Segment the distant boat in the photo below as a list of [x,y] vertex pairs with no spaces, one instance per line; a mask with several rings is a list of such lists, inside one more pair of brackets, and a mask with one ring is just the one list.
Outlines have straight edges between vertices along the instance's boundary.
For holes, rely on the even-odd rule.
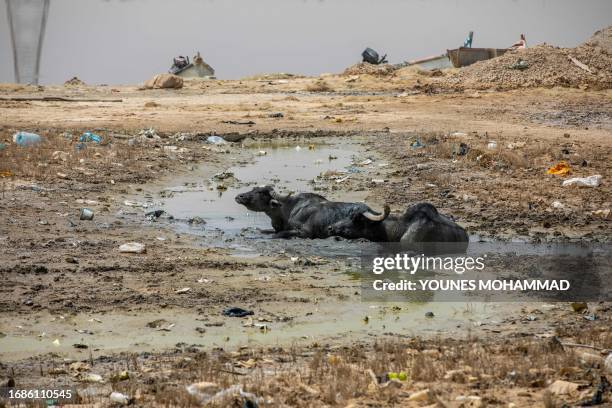
[[507,52],[507,49],[485,48],[477,48],[459,47],[459,48],[447,51],[448,56],[454,67],[458,68],[470,65],[478,61],[486,60],[500,56]]
[[190,62],[188,57],[181,56],[174,58],[173,65],[168,72],[185,78],[193,78],[214,79],[215,72],[213,68],[202,59],[199,51],[194,57],[192,62]]

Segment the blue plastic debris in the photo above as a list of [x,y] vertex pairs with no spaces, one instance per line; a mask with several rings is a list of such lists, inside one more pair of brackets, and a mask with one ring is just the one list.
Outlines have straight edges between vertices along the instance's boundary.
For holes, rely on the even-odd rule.
[[227,142],[223,138],[219,136],[213,135],[214,136],[209,136],[206,141],[208,142],[206,143],[217,144],[224,144]]
[[80,136],[79,141],[80,142],[93,142],[98,144],[102,142],[102,137],[91,132],[85,132]]
[[412,150],[413,149],[416,149],[421,148],[425,146],[420,140],[416,139],[411,145]]
[[27,146],[36,144],[42,141],[42,137],[37,134],[28,132],[19,131],[13,135],[13,140],[17,145],[22,146]]

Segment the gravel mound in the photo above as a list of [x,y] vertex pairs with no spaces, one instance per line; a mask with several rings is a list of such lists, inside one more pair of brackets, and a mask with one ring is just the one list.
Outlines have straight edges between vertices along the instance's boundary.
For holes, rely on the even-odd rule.
[[362,75],[368,74],[375,76],[389,76],[394,74],[398,67],[390,64],[385,64],[375,65],[363,62],[349,67],[342,73],[343,76]]
[[575,48],[560,48],[544,44],[522,50],[511,50],[502,56],[489,60],[478,62],[462,69],[458,72],[442,81],[440,85],[456,88],[487,89],[512,89],[526,87],[552,87],[556,86],[601,89],[607,89],[612,88],[612,26],[597,32],[586,42]]

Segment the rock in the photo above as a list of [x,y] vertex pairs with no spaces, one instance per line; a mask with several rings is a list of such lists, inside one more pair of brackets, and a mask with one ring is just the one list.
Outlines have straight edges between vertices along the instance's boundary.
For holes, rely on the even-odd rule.
[[548,389],[552,394],[557,396],[564,395],[571,395],[576,393],[578,389],[579,384],[561,380],[557,380],[548,387]]
[[608,374],[612,375],[612,353],[610,353],[606,358],[604,364],[605,369]]
[[425,313],[425,317],[431,318],[435,317],[434,313],[430,311],[429,311]]
[[587,364],[592,365],[596,365],[596,366],[600,365],[604,361],[602,357],[599,355],[587,352],[582,352],[577,354],[579,355],[579,356],[582,361]]
[[143,89],[163,89],[168,88],[179,89],[183,87],[183,78],[172,74],[167,73],[163,73],[154,76],[154,77],[146,81],[143,86]]
[[423,401],[430,400],[431,396],[430,390],[429,389],[425,389],[414,393],[409,396],[408,401]]
[[144,244],[135,242],[134,242],[123,244],[119,247],[119,251],[122,253],[132,253],[141,254],[146,252],[146,248]]

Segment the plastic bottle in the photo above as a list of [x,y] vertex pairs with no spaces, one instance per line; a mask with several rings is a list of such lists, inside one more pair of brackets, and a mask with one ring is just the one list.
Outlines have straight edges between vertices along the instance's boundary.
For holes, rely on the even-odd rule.
[[15,133],[13,137],[13,141],[18,145],[23,146],[27,146],[36,144],[42,141],[41,136],[28,132],[20,131]]

